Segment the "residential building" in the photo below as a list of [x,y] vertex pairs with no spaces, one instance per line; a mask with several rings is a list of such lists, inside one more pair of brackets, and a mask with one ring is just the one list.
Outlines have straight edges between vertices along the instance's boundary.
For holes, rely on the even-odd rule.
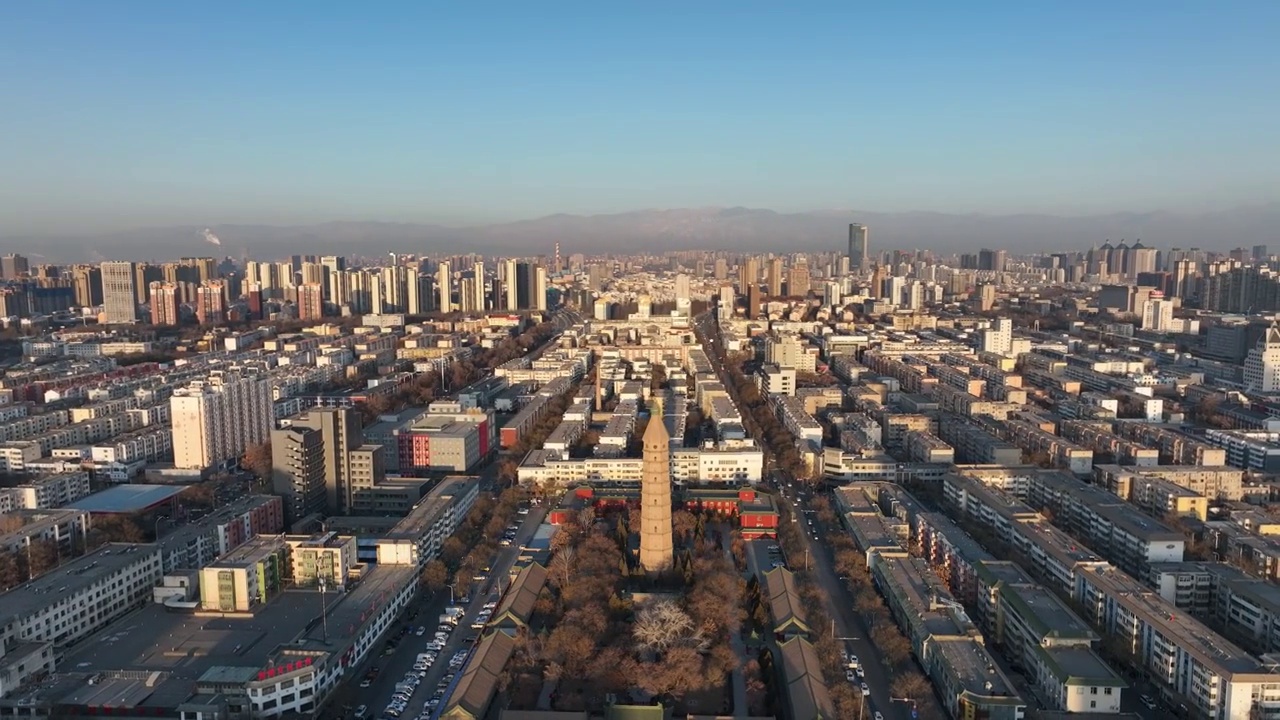
[[273,420],[272,396],[267,376],[252,370],[234,368],[227,370],[217,370],[206,379],[195,381],[186,387],[175,391],[170,402],[173,427],[174,462],[177,468],[185,470],[203,470],[231,465],[251,446],[268,440]]

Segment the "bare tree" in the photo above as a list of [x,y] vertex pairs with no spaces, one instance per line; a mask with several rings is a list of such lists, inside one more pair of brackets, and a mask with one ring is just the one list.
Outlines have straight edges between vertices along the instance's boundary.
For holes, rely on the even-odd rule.
[[633,628],[633,636],[639,648],[654,652],[662,652],[679,644],[697,644],[701,638],[695,627],[693,619],[673,601],[664,599],[653,602],[643,607],[637,612]]
[[925,676],[913,669],[896,675],[891,684],[891,692],[894,696],[906,698],[917,699],[926,697],[932,690],[931,684]]

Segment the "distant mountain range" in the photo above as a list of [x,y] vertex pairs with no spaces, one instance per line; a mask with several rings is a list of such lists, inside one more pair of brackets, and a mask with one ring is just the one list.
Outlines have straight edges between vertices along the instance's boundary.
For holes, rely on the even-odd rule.
[[845,248],[849,221],[868,224],[872,250],[926,248],[945,254],[974,251],[982,247],[1005,248],[1014,253],[1053,250],[1083,250],[1107,240],[1139,240],[1156,248],[1191,247],[1220,250],[1265,243],[1280,252],[1280,206],[1279,202],[1200,214],[1160,212],[1068,217],[1036,214],[992,215],[923,212],[887,213],[830,210],[796,213],[738,207],[653,210],[586,216],[559,214],[524,221],[473,227],[374,222],[334,222],[303,226],[217,225],[212,228],[223,244],[217,247],[203,240],[203,226],[160,227],[98,235],[0,238],[0,247],[49,262],[99,261],[106,259],[167,260],[193,254],[271,259],[293,254],[465,253],[551,254],[554,242],[561,242],[562,254],[710,249],[753,251],[833,250]]

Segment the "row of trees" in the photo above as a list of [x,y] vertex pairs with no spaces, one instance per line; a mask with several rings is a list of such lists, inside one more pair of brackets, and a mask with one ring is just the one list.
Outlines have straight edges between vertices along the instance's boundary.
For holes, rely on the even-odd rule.
[[[891,680],[890,692],[893,696],[917,699],[920,717],[942,716],[932,697],[932,685],[913,662],[911,644],[898,628],[882,599],[874,589],[863,555],[857,552],[847,534],[835,531],[827,533],[835,559],[835,570],[848,584],[854,599],[854,607],[864,620],[864,625],[870,632],[869,638],[879,653]],[[851,684],[842,681],[845,671],[840,654],[843,645],[832,636],[833,625],[827,611],[830,599],[808,569],[795,568],[798,588],[807,611],[810,626],[822,635],[814,644],[840,717],[856,717],[862,699]],[[803,555],[804,547],[798,524],[784,517],[779,531],[779,542],[789,559]],[[812,501],[816,519],[824,528],[834,528],[838,520],[826,497],[819,497]],[[787,504],[779,503],[785,512]]]
[[420,580],[430,591],[438,591],[452,584],[457,593],[470,587],[476,574],[489,567],[500,548],[496,541],[514,519],[521,504],[527,500],[526,494],[519,487],[508,487],[496,498],[486,493],[481,495],[457,530],[442,545],[440,556],[425,565]]

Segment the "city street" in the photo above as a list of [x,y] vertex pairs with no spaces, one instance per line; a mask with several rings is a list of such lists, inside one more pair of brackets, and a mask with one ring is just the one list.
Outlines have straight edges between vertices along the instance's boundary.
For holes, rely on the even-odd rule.
[[[827,611],[834,621],[837,638],[843,638],[842,646],[860,659],[871,695],[864,709],[863,718],[871,718],[877,709],[887,718],[910,718],[910,713],[904,704],[890,702],[889,680],[876,652],[860,619],[853,617],[853,603],[846,592],[840,592],[840,584],[831,570],[831,560],[825,552],[821,552],[819,544],[812,543],[809,560],[815,578],[831,598]],[[768,539],[747,542],[749,569],[759,574],[772,568],[767,549],[773,542]],[[796,558],[788,558],[788,567],[796,571],[804,568],[806,560],[803,554]],[[826,678],[829,685],[848,682],[845,678]],[[830,634],[833,629],[829,627],[814,628],[815,633]],[[899,708],[897,716],[892,712],[894,704]],[[806,534],[806,543],[811,542]]]
[[[426,627],[426,635],[419,637],[410,632],[399,639],[399,644],[392,655],[375,654],[349,678],[351,706],[368,705],[370,718],[379,718],[404,675],[412,670],[416,657],[433,637],[438,625],[438,618],[450,601],[449,590],[445,589],[434,597],[425,596],[411,607],[418,610],[415,620],[404,620],[399,626]],[[515,541],[510,547],[501,548],[493,564],[489,579],[470,588],[471,600],[462,619],[415,692],[401,718],[411,720],[420,714],[442,678],[449,673],[448,660],[458,650],[471,648],[463,640],[480,634],[469,626],[484,604],[499,597],[498,579],[505,586],[509,572],[524,545],[532,538],[545,517],[547,505],[533,507],[520,525]],[[368,689],[357,687],[372,666],[381,668],[378,677]],[[392,629],[390,637],[396,637],[400,630]],[[460,598],[464,589],[458,588],[454,590]]]

